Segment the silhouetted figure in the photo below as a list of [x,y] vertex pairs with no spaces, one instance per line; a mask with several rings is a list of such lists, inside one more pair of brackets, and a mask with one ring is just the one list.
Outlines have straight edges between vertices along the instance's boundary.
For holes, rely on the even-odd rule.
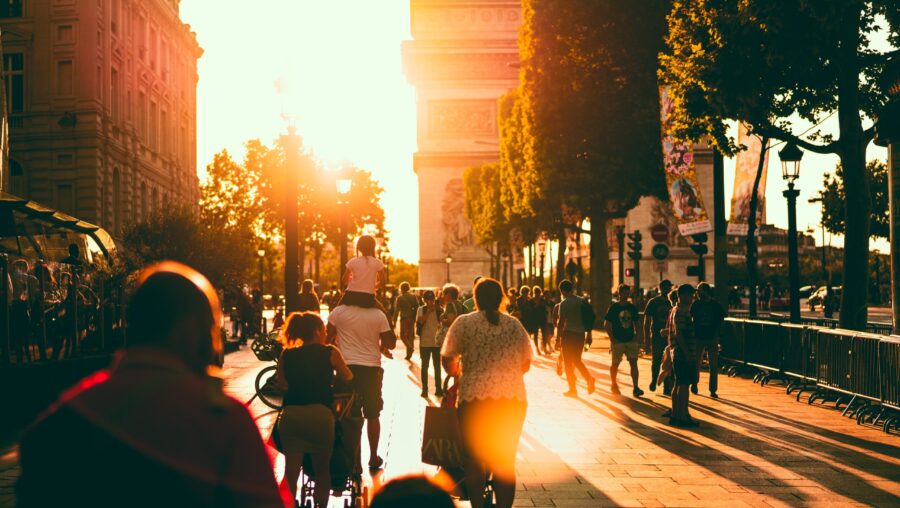
[[127,309],[128,347],[118,353],[109,368],[92,375],[64,394],[57,403],[26,432],[20,443],[21,474],[16,489],[18,507],[77,506],[114,506],[271,507],[282,506],[271,464],[253,419],[244,406],[223,393],[220,381],[207,373],[223,346],[217,326],[221,318],[218,297],[209,282],[199,272],[178,263],[164,262],[144,270]]
[[320,312],[320,304],[318,296],[314,290],[313,280],[307,279],[303,281],[298,297],[299,312],[313,312],[317,314]]
[[395,479],[384,485],[373,497],[370,508],[418,508],[422,507],[435,508],[451,508],[455,506],[450,494],[423,476],[408,476]]

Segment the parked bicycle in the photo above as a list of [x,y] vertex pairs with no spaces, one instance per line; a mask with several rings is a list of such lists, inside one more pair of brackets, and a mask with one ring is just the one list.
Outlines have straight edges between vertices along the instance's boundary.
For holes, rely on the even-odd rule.
[[275,330],[266,335],[255,338],[250,346],[257,359],[263,362],[273,362],[274,364],[263,368],[257,375],[254,384],[256,394],[245,404],[249,406],[257,398],[269,407],[276,410],[282,408],[285,389],[278,384],[277,375],[278,362],[283,349],[282,344],[277,340],[279,332]]

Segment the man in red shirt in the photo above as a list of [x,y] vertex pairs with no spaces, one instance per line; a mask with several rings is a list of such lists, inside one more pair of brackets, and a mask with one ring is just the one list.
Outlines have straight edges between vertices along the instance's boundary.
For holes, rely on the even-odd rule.
[[208,280],[196,271],[179,263],[163,262],[144,271],[127,309],[128,346],[117,354],[109,369],[94,374],[63,395],[25,434],[20,443],[21,476],[16,489],[18,506],[109,506],[284,507],[260,434],[245,406],[222,393],[221,381],[209,372],[222,347],[218,329],[222,320],[217,296]]

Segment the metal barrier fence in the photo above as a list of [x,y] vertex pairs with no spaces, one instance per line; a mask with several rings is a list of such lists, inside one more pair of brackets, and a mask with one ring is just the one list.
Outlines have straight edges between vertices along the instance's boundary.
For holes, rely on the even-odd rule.
[[731,375],[748,370],[755,372],[754,382],[764,384],[777,379],[786,382],[788,393],[797,392],[797,401],[803,392],[811,392],[807,397],[807,402],[834,402],[836,408],[845,405],[842,414],[856,417],[859,424],[869,422],[882,425],[885,433],[900,425],[900,337],[847,330],[812,324],[792,324],[783,322],[728,318],[722,331],[720,360],[727,365],[724,369]]

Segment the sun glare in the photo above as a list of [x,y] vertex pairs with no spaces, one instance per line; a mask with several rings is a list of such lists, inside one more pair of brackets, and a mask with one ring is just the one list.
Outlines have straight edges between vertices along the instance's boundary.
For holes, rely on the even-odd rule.
[[[181,5],[183,20],[192,25],[205,52],[199,62],[198,105],[198,166],[203,168],[211,162],[213,154],[226,148],[237,158],[243,155],[242,143],[256,137],[269,144],[287,127],[281,112],[291,115],[306,146],[330,168],[347,161],[370,171],[385,189],[382,200],[394,256],[413,261],[418,259],[417,181],[412,169],[412,155],[415,150],[415,91],[404,79],[401,64],[400,42],[409,38],[409,17],[407,1],[374,2],[355,0],[262,0],[250,3],[236,0],[184,0]],[[275,82],[280,79],[288,86],[279,94]]]

